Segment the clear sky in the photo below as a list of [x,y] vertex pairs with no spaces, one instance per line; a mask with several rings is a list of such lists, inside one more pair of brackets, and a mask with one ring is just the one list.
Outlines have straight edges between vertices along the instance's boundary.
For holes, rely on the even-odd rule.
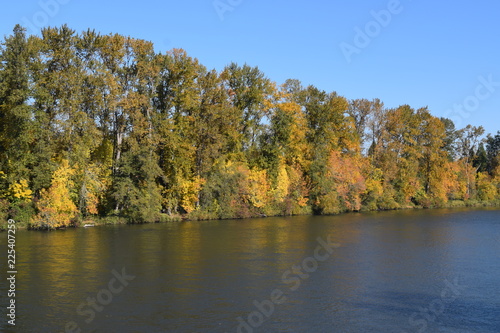
[[348,98],[380,98],[388,108],[408,104],[415,108],[427,106],[434,115],[451,117],[460,128],[468,124],[485,127],[487,133],[496,133],[500,128],[500,0],[459,1],[443,0],[323,0],[309,1],[277,0],[145,0],[141,1],[75,0],[24,0],[4,2],[0,14],[0,34],[10,34],[15,24],[19,23],[28,28],[30,33],[38,33],[41,26],[59,26],[65,23],[77,31],[93,29],[103,34],[116,33],[153,41],[158,51],[166,51],[172,48],[182,48],[207,67],[219,70],[231,62],[259,67],[271,80],[282,83],[288,78],[297,78],[305,85],[312,84],[326,91],[335,91]]

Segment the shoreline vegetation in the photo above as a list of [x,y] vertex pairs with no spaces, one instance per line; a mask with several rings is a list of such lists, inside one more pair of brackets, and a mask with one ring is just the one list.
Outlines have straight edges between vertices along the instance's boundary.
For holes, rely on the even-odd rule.
[[[25,223],[16,223],[16,229],[21,230],[45,230],[49,231],[70,228],[95,227],[102,226],[136,224],[176,223],[185,222],[221,221],[235,219],[261,218],[276,217],[289,217],[298,215],[276,215],[270,216],[264,215],[252,216],[240,218],[212,219],[203,218],[193,219],[187,216],[160,214],[158,219],[154,221],[144,221],[137,223],[132,222],[125,217],[113,216],[104,216],[106,217],[97,216],[87,217],[87,219],[76,219],[69,225],[56,228],[36,229],[30,229],[29,224]],[[391,210],[396,211],[400,210],[441,209],[478,208],[496,208],[500,209],[500,200],[494,201],[466,201],[455,200],[443,206],[435,207],[411,206],[397,208]],[[338,215],[354,213],[375,212],[372,210],[362,210],[358,211],[352,211],[329,215]],[[0,223],[0,232],[7,230],[7,223]],[[314,214],[302,214],[302,216],[311,216]],[[375,210],[379,212],[384,210]]]
[[208,69],[180,48],[158,54],[151,42],[117,34],[101,35],[93,30],[78,33],[67,26],[44,28],[39,36],[27,36],[24,28],[17,25],[10,36],[6,36],[0,47],[0,230],[13,218],[21,229],[50,230],[75,226],[196,220],[234,219],[265,216],[328,215],[349,212],[425,208],[500,206],[500,133],[485,135],[483,128],[469,125],[457,129],[451,119],[434,117],[428,107],[414,108],[408,105],[388,109],[379,99],[347,99],[336,92],[326,92],[312,85],[305,87],[297,80],[290,79],[281,84],[272,81],[257,67],[232,63],[220,71]]

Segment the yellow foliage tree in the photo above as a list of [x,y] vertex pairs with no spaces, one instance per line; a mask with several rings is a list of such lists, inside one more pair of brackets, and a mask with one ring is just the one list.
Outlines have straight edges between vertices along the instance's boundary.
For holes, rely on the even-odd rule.
[[365,185],[366,185],[366,189],[363,196],[364,205],[366,205],[368,210],[377,210],[378,208],[377,203],[380,198],[382,198],[384,190],[383,181],[383,173],[381,169],[372,166],[368,166],[366,172],[365,170],[366,176],[365,175],[366,180]]
[[260,170],[254,169],[250,171],[248,178],[249,192],[248,198],[250,202],[253,206],[257,208],[261,208],[268,204],[268,195],[270,188],[267,179],[267,174],[266,170]]
[[273,192],[274,192],[274,197],[276,201],[280,203],[284,201],[284,200],[287,196],[289,191],[290,181],[287,170],[286,166],[282,161],[279,166],[277,178],[276,183],[276,187]]
[[342,206],[342,208],[348,211],[357,211],[361,209],[361,196],[366,192],[366,181],[362,172],[364,168],[364,160],[358,155],[342,154],[337,151],[332,151],[330,155],[328,169],[327,177],[331,177],[334,179],[335,187],[335,191]]
[[459,160],[452,163],[452,169],[455,175],[456,183],[453,187],[452,198],[458,200],[469,200],[471,197],[470,189],[475,183],[475,173],[474,169],[471,164],[463,162],[465,160]]
[[81,212],[86,215],[87,214],[94,215],[98,214],[98,209],[99,203],[104,197],[106,189],[109,188],[110,184],[111,167],[105,168],[103,164],[99,163],[92,163],[85,167],[80,167],[74,172],[78,175],[79,181],[77,188],[79,187],[79,207]]
[[41,197],[37,204],[37,206],[39,213],[32,220],[32,226],[35,228],[45,228],[50,229],[67,226],[71,223],[72,219],[76,216],[77,208],[70,196],[70,189],[72,185],[71,177],[74,173],[74,169],[71,168],[67,160],[63,160],[60,166],[53,174],[50,189],[41,191]]
[[[299,207],[303,208],[307,206],[309,199],[308,200],[309,193],[304,173],[301,169],[299,165],[292,165],[287,168],[287,173],[289,185],[288,188],[288,193],[290,197]],[[301,213],[301,211],[297,211],[297,213]]]
[[480,200],[485,201],[489,201],[493,200],[497,197],[498,193],[497,188],[490,177],[487,172],[479,172],[477,175],[476,186],[477,184],[477,193]]
[[9,193],[8,189],[4,186],[1,185],[3,185],[7,182],[7,178],[6,174],[2,171],[0,171],[0,199],[3,199],[7,197]]
[[22,179],[18,182],[16,182],[9,187],[9,191],[12,198],[23,200],[21,201],[30,201],[32,197],[32,192],[29,188],[28,183],[26,179]]
[[194,211],[199,200],[198,196],[203,184],[206,183],[204,179],[196,175],[192,180],[187,180],[183,179],[179,180],[179,192],[181,197],[180,200],[180,206],[188,213]]
[[466,182],[461,175],[462,166],[461,162],[457,161],[452,161],[448,163],[449,172],[448,177],[449,178],[448,183],[448,195],[449,199],[454,200],[462,200],[466,197],[467,186]]
[[448,161],[441,161],[429,172],[429,186],[432,197],[438,205],[439,204],[447,203],[450,198],[455,198],[457,195],[461,197],[461,196],[465,195],[465,183],[462,191],[460,189],[460,185],[458,179],[458,173],[461,167],[456,162]]

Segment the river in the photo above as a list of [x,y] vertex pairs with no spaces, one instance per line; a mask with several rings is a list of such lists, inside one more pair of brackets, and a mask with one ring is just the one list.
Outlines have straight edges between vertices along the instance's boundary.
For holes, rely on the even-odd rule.
[[16,242],[17,263],[16,290],[16,327],[7,324],[8,286],[6,282],[7,233],[0,233],[2,280],[0,287],[2,306],[0,332],[297,332],[500,332],[500,209],[439,209],[360,213],[331,216],[302,216],[296,217],[95,227],[48,232],[18,231]]

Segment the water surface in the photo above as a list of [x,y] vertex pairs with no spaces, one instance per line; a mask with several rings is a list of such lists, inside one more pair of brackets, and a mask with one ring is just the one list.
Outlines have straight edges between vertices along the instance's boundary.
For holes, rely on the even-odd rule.
[[[500,210],[421,210],[350,214],[335,216],[317,216],[117,226],[73,229],[53,232],[37,232],[19,231],[17,235],[17,325],[13,331],[6,323],[7,285],[3,277],[0,286],[2,304],[0,330],[7,332],[65,332],[66,326],[82,332],[427,332],[500,332]],[[6,262],[6,233],[0,233],[2,268]],[[329,239],[340,246],[328,252],[320,245]]]

